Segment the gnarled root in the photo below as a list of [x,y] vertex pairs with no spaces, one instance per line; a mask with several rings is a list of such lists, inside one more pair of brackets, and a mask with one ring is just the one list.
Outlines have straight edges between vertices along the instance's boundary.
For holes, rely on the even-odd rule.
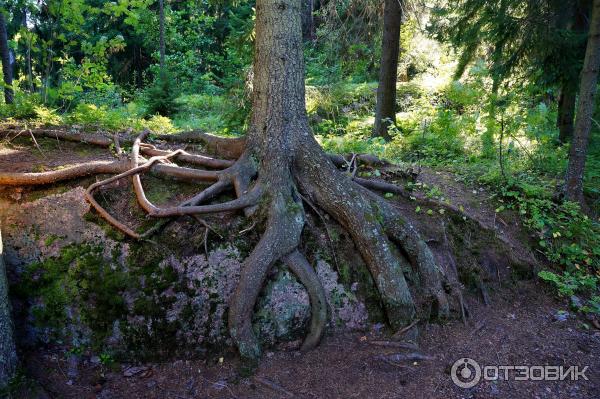
[[[77,176],[81,173],[118,173],[114,176],[90,186],[86,193],[87,199],[101,216],[127,235],[138,239],[158,230],[170,217],[242,210],[247,215],[267,215],[264,231],[259,242],[243,264],[239,283],[229,305],[229,330],[243,357],[253,359],[260,357],[260,344],[251,327],[251,318],[255,303],[270,269],[279,261],[283,262],[307,289],[312,311],[310,330],[301,349],[309,349],[318,344],[327,323],[327,304],[324,290],[312,267],[298,249],[305,219],[301,197],[326,212],[348,231],[367,266],[380,293],[383,306],[392,327],[399,329],[412,324],[419,310],[414,299],[415,295],[433,304],[439,317],[448,317],[450,306],[449,296],[457,298],[462,315],[466,316],[459,285],[455,283],[441,270],[428,246],[414,227],[387,201],[365,188],[390,191],[391,187],[372,184],[339,171],[310,135],[302,135],[303,141],[292,145],[287,149],[292,156],[282,156],[257,163],[257,159],[268,157],[259,146],[249,146],[233,164],[228,161],[210,161],[212,167],[228,165],[225,169],[214,171],[184,168],[165,162],[172,159],[184,160],[203,159],[181,149],[170,152],[142,143],[149,132],[145,132],[132,142],[131,160],[104,163],[85,169],[56,171],[42,177],[36,176],[37,182],[52,182],[58,179]],[[148,232],[140,234],[118,221],[99,205],[93,196],[94,191],[107,184],[131,176],[139,205],[152,217],[163,219]],[[193,181],[212,182],[210,186],[177,206],[161,207],[151,203],[146,197],[140,175],[148,171]],[[205,204],[232,187],[238,197],[228,202]],[[407,275],[413,268],[419,280],[409,288]],[[21,174],[21,182],[31,181],[32,177]],[[141,154],[152,155],[149,160],[142,160]],[[224,146],[229,141],[217,141]],[[358,161],[352,157],[351,164]]]

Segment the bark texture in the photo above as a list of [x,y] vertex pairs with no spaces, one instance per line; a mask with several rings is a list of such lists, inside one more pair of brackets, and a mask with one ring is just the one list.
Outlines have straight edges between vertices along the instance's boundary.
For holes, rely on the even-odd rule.
[[375,119],[373,131],[373,136],[391,139],[388,130],[389,126],[395,124],[396,98],[396,86],[400,40],[400,32],[402,13],[401,0],[385,0],[384,13],[384,21],[382,45],[382,52],[380,66]]
[[164,72],[165,66],[165,25],[164,4],[164,0],[159,0],[159,44],[160,62],[160,66],[161,72]]
[[6,387],[14,375],[17,364],[16,350],[13,338],[12,323],[10,304],[8,294],[8,284],[6,276],[5,264],[3,258],[2,236],[0,232],[0,389]]
[[305,41],[314,40],[315,36],[315,29],[313,13],[314,9],[314,0],[302,0],[302,36]]
[[14,95],[12,87],[12,70],[10,62],[10,50],[8,46],[7,27],[5,17],[1,9],[0,12],[0,56],[2,64],[2,69],[4,84],[4,92],[5,102],[11,105],[14,101]]
[[578,202],[585,207],[583,191],[583,180],[590,133],[594,108],[594,103],[600,67],[600,0],[594,0],[591,16],[589,35],[581,77],[578,108],[573,139],[569,155],[569,161],[565,180],[565,196],[567,200]]
[[559,130],[559,143],[567,143],[573,136],[576,99],[576,94],[575,90],[565,86],[561,91],[559,98],[558,107],[557,126]]

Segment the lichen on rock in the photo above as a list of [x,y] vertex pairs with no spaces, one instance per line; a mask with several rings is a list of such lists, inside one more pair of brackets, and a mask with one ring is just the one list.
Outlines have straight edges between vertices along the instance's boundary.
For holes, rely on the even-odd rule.
[[[107,351],[116,355],[144,357],[153,357],[179,354],[200,355],[213,348],[222,348],[231,344],[227,328],[228,303],[238,282],[243,258],[242,252],[226,239],[212,244],[208,254],[181,251],[181,242],[175,240],[157,250],[149,243],[116,240],[90,216],[90,208],[83,198],[83,188],[77,187],[61,194],[50,195],[29,203],[15,204],[7,201],[0,216],[6,229],[5,242],[17,306],[18,325],[27,344],[51,343],[95,351]],[[310,319],[309,299],[305,289],[288,270],[277,265],[261,296],[254,319],[254,327],[266,344],[300,338],[304,334]],[[325,289],[330,310],[330,327],[363,328],[367,321],[367,311],[350,287],[340,283],[338,275],[325,260],[317,260],[316,271]]]

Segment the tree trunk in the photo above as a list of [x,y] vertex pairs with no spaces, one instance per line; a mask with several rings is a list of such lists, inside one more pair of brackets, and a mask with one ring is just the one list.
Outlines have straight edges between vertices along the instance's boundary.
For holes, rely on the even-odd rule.
[[388,127],[395,124],[396,100],[396,87],[400,39],[400,31],[402,15],[401,0],[385,0],[384,11],[384,24],[382,44],[382,51],[379,76],[379,83],[377,93],[377,100],[373,136],[378,137],[382,137],[388,140],[391,138],[388,132]]
[[12,323],[8,293],[8,285],[3,257],[2,237],[0,232],[0,390],[6,387],[15,373],[17,362],[15,346],[13,338]]
[[12,86],[12,69],[10,61],[10,50],[8,46],[7,29],[5,17],[2,11],[0,9],[0,56],[2,64],[2,68],[4,84],[4,92],[5,102],[8,104],[12,104],[14,101],[14,96]]
[[302,12],[301,16],[302,26],[302,32],[303,40],[307,41],[314,40],[315,36],[315,30],[313,13],[314,7],[314,0],[302,0]]
[[559,96],[558,108],[557,125],[559,132],[559,142],[563,144],[569,141],[573,135],[576,98],[576,92],[569,87],[563,86]]
[[583,181],[585,166],[593,115],[600,63],[600,0],[594,0],[586,52],[581,76],[578,106],[573,139],[569,155],[569,161],[566,174],[565,191],[565,196],[567,200],[578,202],[585,208],[585,202],[583,192]]
[[[579,82],[577,77],[573,75],[573,78],[566,77],[562,85],[558,103],[557,126],[559,130],[559,143],[563,144],[571,140],[573,136],[577,90]],[[582,34],[588,29],[589,11],[589,7],[585,1],[575,1],[571,7],[565,7],[566,13],[560,16],[557,27],[560,29],[568,29],[578,34]]]
[[165,25],[164,4],[164,0],[159,0],[159,41],[160,63],[160,68],[161,72],[164,72],[165,64]]
[[[335,167],[316,141],[309,127],[305,106],[305,90],[301,27],[301,0],[256,0],[256,35],[254,59],[253,102],[252,115],[244,153],[232,168],[246,172],[236,178],[235,190],[244,197],[258,196],[265,199],[261,204],[267,219],[264,233],[260,241],[244,263],[239,284],[230,304],[229,317],[230,332],[243,357],[253,359],[259,357],[260,349],[251,326],[252,310],[269,270],[277,260],[282,259],[300,278],[299,269],[314,277],[314,270],[297,250],[305,220],[303,199],[323,209],[348,230],[371,273],[378,289],[390,323],[395,329],[408,324],[415,317],[415,305],[403,273],[409,266],[408,261],[392,243],[391,239],[402,246],[406,255],[416,264],[429,297],[434,299],[442,316],[448,315],[448,305],[433,255],[416,230],[388,203],[359,186]],[[303,347],[314,346],[322,333],[322,323],[320,328],[312,329]],[[313,316],[324,322],[322,301],[315,304],[311,298]],[[317,278],[315,283],[304,283],[315,293],[323,292]],[[256,177],[255,184],[250,183]]]

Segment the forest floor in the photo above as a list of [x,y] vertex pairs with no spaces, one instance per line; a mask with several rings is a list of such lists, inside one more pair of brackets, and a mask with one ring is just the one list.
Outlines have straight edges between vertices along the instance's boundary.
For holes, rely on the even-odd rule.
[[[235,350],[224,348],[221,352],[203,360],[180,359],[139,365],[115,364],[111,367],[91,359],[81,362],[77,378],[67,376],[68,361],[63,350],[50,347],[26,351],[22,356],[25,370],[35,383],[23,388],[22,397],[129,399],[207,398],[471,398],[600,398],[600,332],[576,315],[565,311],[566,305],[555,299],[532,272],[529,278],[499,282],[506,272],[498,267],[498,281],[490,286],[490,305],[483,304],[479,291],[468,292],[465,298],[471,316],[464,325],[459,319],[442,324],[421,322],[418,348],[405,350],[389,346],[391,332],[380,324],[373,324],[365,331],[344,332],[334,331],[327,334],[320,346],[306,354],[298,352],[294,343],[283,344],[266,350],[255,375],[242,376]],[[500,218],[495,211],[497,205],[485,189],[466,185],[448,172],[422,169],[414,183],[414,199],[392,198],[404,213],[411,216],[418,228],[425,230],[430,226],[443,223],[439,209],[427,214],[423,200],[434,199],[447,202],[487,228],[496,231],[498,239],[506,241],[518,256],[530,256],[528,245],[529,236],[509,213]],[[32,146],[28,136],[0,146],[0,171],[41,171],[79,162],[110,158],[106,151],[79,144],[38,139],[39,147]],[[484,381],[469,389],[458,388],[452,381],[450,371],[453,363],[464,357],[472,358],[482,366],[519,365],[587,366],[587,380],[571,381],[519,381],[511,380]],[[26,201],[40,195],[36,190],[8,188],[8,195],[16,201]],[[395,353],[424,355],[424,359],[394,362],[380,358]],[[27,388],[37,384],[43,388],[44,394],[26,394]],[[382,173],[382,178],[393,180],[393,170]],[[423,211],[415,211],[422,205]]]
[[[376,359],[379,355],[408,352],[372,344],[390,338],[375,325],[367,333],[330,333],[316,349],[306,353],[279,347],[266,352],[255,375],[251,377],[240,377],[238,357],[232,351],[208,360],[184,360],[142,365],[148,369],[128,378],[122,370],[105,372],[102,377],[102,366],[87,363],[73,382],[64,374],[68,366],[63,354],[47,350],[29,353],[26,360],[28,370],[52,397],[61,398],[145,399],[248,398],[377,398],[595,398],[600,397],[600,331],[586,331],[576,319],[569,317],[563,321],[555,316],[560,304],[548,297],[537,283],[531,281],[498,291],[492,296],[493,304],[487,307],[471,297],[467,300],[473,315],[472,321],[465,325],[456,320],[445,325],[431,324],[422,327],[418,352],[432,358],[424,361],[392,363]],[[453,385],[450,372],[453,363],[464,356],[470,358],[482,365],[553,365],[589,367],[586,375],[589,381],[483,381],[473,388],[463,389]]]

